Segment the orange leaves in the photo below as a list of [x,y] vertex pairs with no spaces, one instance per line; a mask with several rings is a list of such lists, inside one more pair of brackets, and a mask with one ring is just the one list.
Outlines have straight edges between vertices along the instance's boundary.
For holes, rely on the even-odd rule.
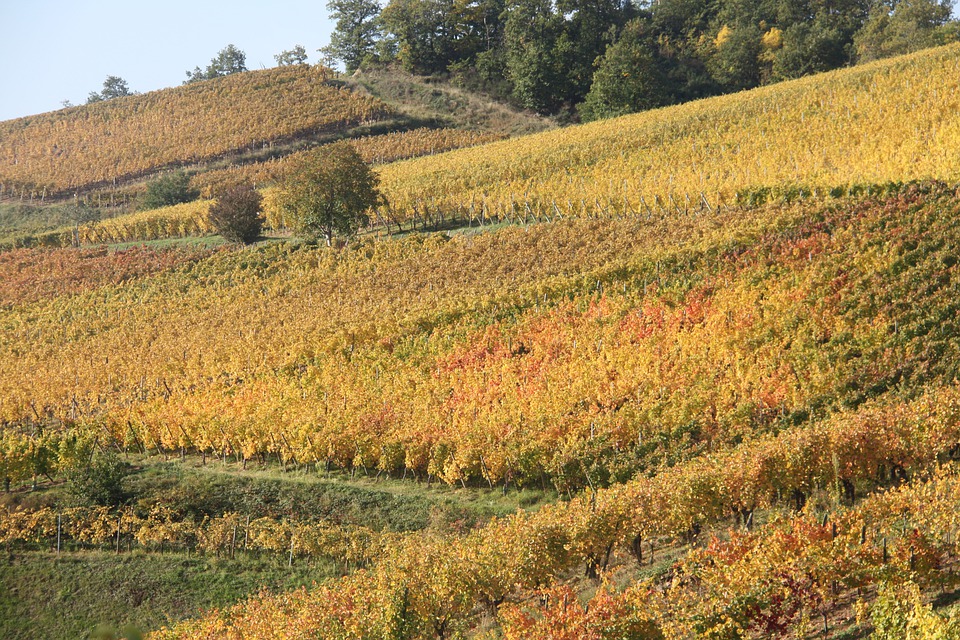
[[645,589],[641,586],[632,587],[624,593],[614,593],[606,584],[585,604],[581,603],[577,594],[571,587],[563,585],[544,590],[537,594],[537,601],[522,605],[509,605],[502,608],[500,616],[505,640],[621,640],[642,638],[652,640],[664,637],[647,606]]
[[359,630],[382,635],[402,629],[411,637],[430,637],[472,628],[478,608],[496,611],[505,638],[608,639],[695,636],[716,637],[753,632],[780,636],[805,616],[816,614],[835,597],[835,584],[853,588],[899,577],[930,585],[941,579],[940,555],[957,544],[944,539],[954,525],[931,518],[958,511],[960,475],[943,471],[931,482],[915,484],[872,497],[854,510],[834,512],[826,524],[805,514],[777,519],[752,533],[731,532],[729,540],[711,539],[705,548],[693,550],[672,568],[672,579],[653,588],[639,581],[619,593],[603,584],[589,600],[557,580],[566,570],[583,562],[596,549],[624,543],[625,520],[650,505],[636,492],[648,483],[638,481],[621,488],[600,491],[596,500],[582,499],[545,508],[535,514],[517,514],[458,538],[414,534],[385,546],[377,566],[311,592],[259,597],[226,613],[183,625],[165,637],[196,637],[198,629],[213,625],[226,637],[267,638],[262,621],[303,632],[323,630],[325,637],[350,637]]
[[137,278],[199,260],[210,252],[197,249],[158,250],[141,247],[112,252],[105,249],[73,250],[58,250],[16,249],[0,253],[0,305],[20,305],[58,296],[65,296],[102,286]]
[[[417,238],[396,242],[368,242],[335,254],[280,246],[214,256],[88,292],[82,300],[46,294],[29,308],[17,304],[3,315],[11,340],[0,347],[11,367],[0,375],[0,411],[11,421],[46,415],[79,422],[99,420],[117,437],[137,447],[127,422],[148,447],[276,455],[285,461],[436,475],[448,482],[552,482],[562,492],[609,481],[617,458],[621,477],[738,442],[889,388],[908,360],[917,375],[941,375],[955,348],[945,335],[936,349],[922,347],[933,327],[949,327],[950,296],[910,285],[927,271],[889,271],[865,255],[881,241],[885,224],[918,225],[903,235],[955,234],[950,215],[929,218],[946,203],[939,195],[922,216],[865,204],[851,212],[829,211],[829,237],[815,208],[781,231],[757,233],[753,243],[718,232],[699,249],[665,254],[657,248],[671,232],[655,228],[642,231],[625,222],[576,221],[453,239]],[[879,461],[866,452],[858,459],[821,460],[802,442],[757,473],[786,491],[805,490],[815,480],[873,473]],[[922,440],[896,446],[896,465],[911,465],[926,449],[947,447],[949,437],[925,432]],[[818,236],[821,252],[797,265],[784,246],[807,236]],[[917,316],[909,348],[889,321],[925,313],[943,318],[938,326]],[[770,493],[751,480],[734,501],[745,509]],[[884,321],[856,302],[871,299],[891,305]],[[859,441],[864,451],[882,451],[886,438]],[[831,284],[846,271],[857,273],[838,290]],[[763,227],[766,212],[743,212]],[[941,272],[945,261],[933,258],[923,263]],[[893,297],[912,300],[898,310]]]

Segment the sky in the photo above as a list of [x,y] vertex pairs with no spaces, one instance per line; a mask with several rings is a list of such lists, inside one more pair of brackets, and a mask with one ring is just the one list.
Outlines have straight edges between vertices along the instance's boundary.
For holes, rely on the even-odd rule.
[[185,72],[198,66],[204,69],[222,48],[232,43],[246,53],[247,69],[276,66],[274,56],[299,44],[305,46],[310,64],[320,61],[319,48],[327,44],[333,28],[323,0],[270,0],[264,3],[247,0],[0,0],[0,121],[56,110],[67,100],[74,104],[84,104],[90,91],[101,91],[107,75],[123,77],[132,91],[145,92],[180,85],[186,78]]

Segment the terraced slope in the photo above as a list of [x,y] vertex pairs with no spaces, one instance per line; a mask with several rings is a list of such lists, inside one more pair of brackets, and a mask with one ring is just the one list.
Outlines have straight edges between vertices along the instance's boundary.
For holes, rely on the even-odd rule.
[[629,215],[656,210],[688,209],[732,203],[741,191],[768,189],[799,195],[801,191],[931,178],[953,180],[960,176],[960,77],[960,44],[735,94],[390,165],[380,172],[393,208],[410,214],[417,206],[496,217]]
[[[526,222],[576,217],[649,217],[710,210],[740,202],[761,203],[771,198],[791,201],[807,197],[863,192],[888,183],[927,179],[956,180],[960,175],[960,157],[954,151],[960,141],[960,44],[703,101],[388,164],[378,169],[389,204],[374,221],[481,224],[496,221]],[[198,219],[189,228],[205,228]]]
[[262,148],[284,140],[326,132],[341,131],[358,124],[384,118],[393,112],[383,102],[329,85],[330,71],[321,67],[291,66],[231,75],[227,77],[0,123],[0,181],[6,194],[26,191],[49,196],[68,191],[86,190],[143,175],[163,167],[210,160],[232,152]]

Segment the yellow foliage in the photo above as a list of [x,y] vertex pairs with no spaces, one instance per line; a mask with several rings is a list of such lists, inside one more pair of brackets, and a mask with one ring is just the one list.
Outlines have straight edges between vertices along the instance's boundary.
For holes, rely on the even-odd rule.
[[714,41],[714,46],[718,48],[722,48],[725,43],[731,38],[733,33],[733,29],[727,25],[724,25],[718,33]]
[[779,49],[783,47],[783,31],[776,27],[773,27],[764,34],[761,39],[762,48],[768,51]]
[[527,207],[535,217],[586,217],[690,209],[705,199],[711,206],[734,201],[738,192],[749,188],[799,185],[824,191],[836,186],[927,179],[960,179],[960,156],[955,152],[960,140],[960,45],[952,45],[903,57],[786,82],[744,92],[414,160],[395,163],[381,168],[381,187],[393,207],[408,216],[418,207],[512,219]]

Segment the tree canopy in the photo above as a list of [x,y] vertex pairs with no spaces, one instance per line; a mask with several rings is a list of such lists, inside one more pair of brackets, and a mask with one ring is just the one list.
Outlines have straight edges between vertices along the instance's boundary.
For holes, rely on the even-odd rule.
[[634,111],[662,106],[671,102],[667,80],[666,65],[660,56],[655,34],[648,20],[636,19],[627,25],[617,42],[610,46],[600,61],[589,92],[580,106],[580,113],[584,120],[592,120],[623,115]]
[[854,50],[858,60],[864,62],[880,58],[903,54],[948,42],[952,35],[944,28],[949,22],[953,2],[949,0],[920,0],[892,2],[888,0],[881,0],[874,5],[864,26],[854,37]]
[[329,44],[320,50],[330,61],[343,63],[348,73],[355,71],[367,57],[373,54],[378,40],[383,36],[379,23],[380,5],[376,0],[330,0],[327,5],[331,18],[337,22]]
[[315,240],[322,239],[330,247],[336,237],[350,238],[369,221],[367,211],[384,203],[379,188],[379,179],[349,142],[340,142],[320,149],[301,158],[282,182],[277,200],[287,219],[298,235]]
[[104,80],[102,91],[98,92],[90,92],[87,99],[88,104],[94,103],[119,97],[134,95],[127,83],[123,78],[116,76],[110,75]]
[[283,66],[302,65],[307,63],[307,54],[305,48],[301,45],[297,44],[293,49],[284,51],[274,56],[278,66]]
[[326,52],[353,72],[366,57],[395,61],[410,73],[451,77],[466,86],[542,114],[592,118],[605,117],[730,92],[960,39],[959,23],[950,21],[951,0],[818,0],[659,0],[654,3],[606,0],[390,0],[381,11],[373,0],[333,0],[327,5],[338,24]]
[[215,56],[207,67],[202,71],[198,65],[193,71],[186,71],[187,79],[186,84],[199,81],[212,79],[240,72],[246,71],[246,54],[233,44],[229,44]]

